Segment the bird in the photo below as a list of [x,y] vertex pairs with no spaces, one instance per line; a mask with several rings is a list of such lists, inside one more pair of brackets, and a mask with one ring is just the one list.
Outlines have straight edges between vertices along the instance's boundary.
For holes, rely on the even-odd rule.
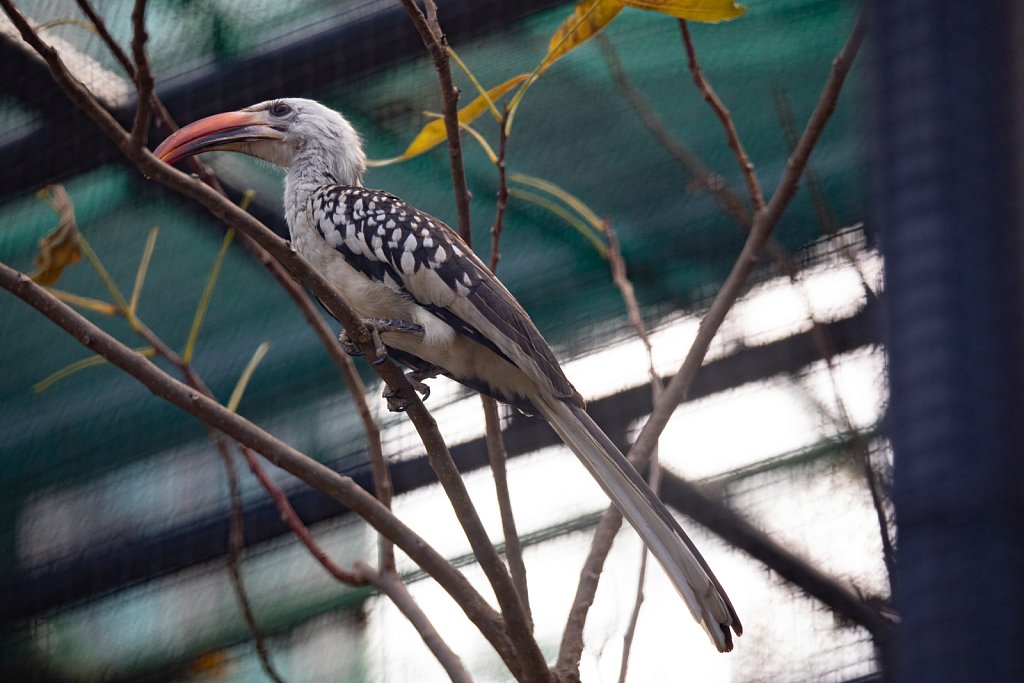
[[[529,414],[542,417],[577,457],[632,526],[666,572],[692,614],[721,653],[733,650],[733,634],[740,635],[743,629],[730,599],[690,538],[628,460],[586,412],[584,400],[564,374],[551,349],[521,304],[449,226],[392,194],[363,186],[366,158],[361,137],[343,115],[317,101],[284,97],[200,119],[172,133],[153,152],[168,165],[208,151],[230,151],[245,154],[283,168],[285,217],[293,247],[339,291],[351,308],[366,324],[380,350],[410,368],[410,380],[425,395],[429,390],[422,380],[441,374]],[[342,334],[347,351],[358,351]]]

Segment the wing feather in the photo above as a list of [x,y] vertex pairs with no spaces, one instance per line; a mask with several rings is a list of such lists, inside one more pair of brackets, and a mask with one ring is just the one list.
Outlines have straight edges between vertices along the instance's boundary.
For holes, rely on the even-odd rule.
[[323,188],[313,196],[311,206],[318,233],[341,254],[351,266],[367,277],[398,288],[426,310],[466,336],[496,352],[521,370],[542,388],[557,398],[582,405],[582,399],[562,371],[550,348],[524,309],[507,289],[448,225],[388,193],[359,187],[332,185]]

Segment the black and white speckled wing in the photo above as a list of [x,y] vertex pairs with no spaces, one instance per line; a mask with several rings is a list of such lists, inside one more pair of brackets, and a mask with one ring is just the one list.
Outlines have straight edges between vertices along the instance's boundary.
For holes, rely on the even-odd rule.
[[519,303],[453,231],[441,221],[411,206],[399,198],[385,192],[353,186],[333,185],[322,188],[312,196],[310,209],[318,233],[345,258],[347,263],[367,277],[410,296],[421,306],[459,332],[493,350],[519,368],[541,387],[557,398],[582,405],[579,395],[563,374],[550,348]]

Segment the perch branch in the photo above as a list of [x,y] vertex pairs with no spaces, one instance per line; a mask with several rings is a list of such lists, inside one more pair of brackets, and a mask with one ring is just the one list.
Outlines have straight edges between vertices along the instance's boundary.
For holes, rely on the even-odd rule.
[[136,379],[152,393],[185,411],[243,445],[253,449],[272,462],[355,512],[381,533],[387,536],[450,594],[513,671],[520,671],[516,653],[508,639],[499,616],[454,567],[376,499],[353,481],[314,460],[194,389],[168,375],[143,356],[118,341],[32,281],[28,276],[0,262],[0,285],[44,315],[78,341]]
[[[367,331],[334,287],[288,244],[255,219],[202,183],[159,161],[147,150],[134,147],[128,135],[83,85],[71,76],[56,50],[42,41],[25,19],[9,0],[0,0],[0,4],[26,41],[44,58],[54,77],[73,103],[84,111],[114,142],[124,156],[135,164],[144,175],[203,204],[211,213],[238,231],[250,236],[311,290],[349,332],[349,337],[359,344],[370,360],[376,360],[376,351]],[[530,634],[525,614],[513,584],[470,503],[468,494],[434,421],[400,368],[386,358],[372,366],[374,370],[408,405],[407,414],[416,428],[441,483],[452,502],[485,572],[495,589],[495,593],[507,621],[507,632],[514,642],[518,656],[509,656],[503,634],[499,644],[494,633],[486,634],[515,675],[524,671],[539,680],[548,675],[542,654]]]

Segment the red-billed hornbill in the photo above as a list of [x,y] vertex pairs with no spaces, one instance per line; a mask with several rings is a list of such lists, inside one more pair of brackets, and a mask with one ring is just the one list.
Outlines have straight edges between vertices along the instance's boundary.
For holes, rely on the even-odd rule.
[[382,191],[361,186],[366,161],[360,137],[344,117],[319,103],[304,99],[279,99],[202,119],[172,134],[154,151],[167,164],[206,151],[225,150],[243,153],[286,168],[284,203],[292,241],[298,252],[335,285],[358,316],[367,320],[391,355],[413,368],[416,381],[439,373],[527,412],[543,416],[599,483],[660,562],[691,611],[721,652],[732,649],[732,631],[741,634],[741,624],[726,594],[687,535],[613,443],[587,415],[582,398],[566,378],[549,347],[521,305],[454,232],[441,221]]

